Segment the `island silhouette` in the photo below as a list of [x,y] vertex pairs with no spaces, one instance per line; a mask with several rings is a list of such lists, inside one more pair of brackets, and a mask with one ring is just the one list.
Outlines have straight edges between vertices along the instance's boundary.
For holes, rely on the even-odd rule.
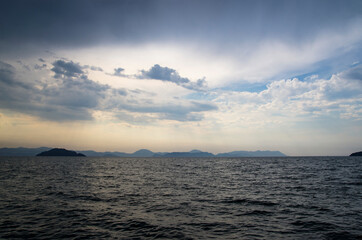
[[74,151],[68,150],[61,148],[53,148],[53,149],[46,151],[44,151],[36,155],[37,156],[72,156],[81,157],[85,157],[85,155],[81,153],[78,153]]
[[351,154],[350,156],[362,156],[362,151],[358,152],[356,152]]

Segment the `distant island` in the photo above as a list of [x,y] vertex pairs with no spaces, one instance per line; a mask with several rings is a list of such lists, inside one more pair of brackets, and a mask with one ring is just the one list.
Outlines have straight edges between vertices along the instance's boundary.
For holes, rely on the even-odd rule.
[[117,152],[116,151],[112,152],[98,152],[91,150],[80,150],[72,151],[61,148],[51,148],[47,147],[35,148],[26,148],[20,147],[18,148],[0,148],[0,156],[77,156],[100,157],[159,157],[166,158],[181,157],[185,158],[194,157],[286,157],[286,155],[279,151],[235,151],[215,154],[198,150],[192,150],[188,152],[153,152],[149,150],[145,149],[141,149],[133,153]]
[[81,157],[85,157],[85,155],[81,153],[76,153],[78,152],[68,150],[61,148],[53,148],[53,149],[46,151],[40,153],[35,156],[72,156]]
[[154,154],[154,157],[164,157],[168,158],[177,157],[215,157],[215,155],[211,153],[207,152],[203,152],[199,150],[193,150],[189,152],[180,152],[162,153],[158,153]]
[[362,156],[362,151],[358,152],[356,152],[351,154],[350,156]]

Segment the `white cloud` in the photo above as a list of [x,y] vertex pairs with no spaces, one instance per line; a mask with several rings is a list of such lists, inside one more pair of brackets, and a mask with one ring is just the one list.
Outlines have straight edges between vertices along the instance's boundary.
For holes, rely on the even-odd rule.
[[219,114],[220,121],[233,123],[236,118],[242,121],[249,126],[258,123],[259,126],[272,122],[278,123],[283,122],[300,121],[314,119],[320,117],[327,116],[347,119],[362,120],[362,75],[360,75],[362,65],[347,71],[334,75],[329,79],[316,79],[305,82],[296,78],[284,80],[275,81],[267,85],[267,89],[258,93],[248,92],[219,92],[220,95],[214,100],[225,115]]

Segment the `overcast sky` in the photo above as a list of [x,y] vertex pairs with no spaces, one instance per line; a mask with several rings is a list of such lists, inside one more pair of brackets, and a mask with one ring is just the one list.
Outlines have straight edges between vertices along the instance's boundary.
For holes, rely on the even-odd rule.
[[74,0],[70,1],[44,0],[6,0],[0,2],[0,147],[62,147],[80,150],[88,149],[132,152],[144,147],[153,151],[186,151],[198,149],[215,153],[237,150],[279,150],[288,155],[345,155],[362,149],[362,0],[326,1],[272,1],[202,1],[150,0],[114,1]]

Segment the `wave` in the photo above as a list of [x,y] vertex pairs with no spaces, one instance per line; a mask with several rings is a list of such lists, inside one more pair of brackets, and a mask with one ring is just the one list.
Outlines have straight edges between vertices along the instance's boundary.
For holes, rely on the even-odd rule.
[[279,204],[271,201],[259,200],[250,199],[242,198],[244,199],[239,199],[223,200],[222,203],[233,204],[248,204],[253,205],[270,206],[275,206]]

